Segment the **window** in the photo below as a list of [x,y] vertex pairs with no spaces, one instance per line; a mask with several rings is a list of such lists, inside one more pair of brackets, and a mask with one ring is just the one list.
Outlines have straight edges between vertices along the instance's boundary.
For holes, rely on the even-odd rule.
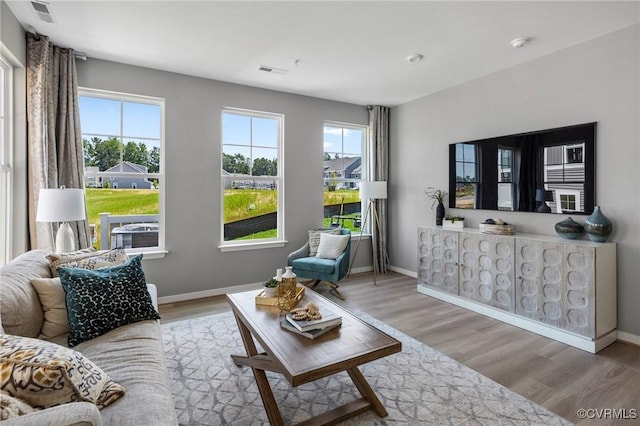
[[222,196],[222,236],[221,249],[232,247],[241,248],[255,248],[257,242],[263,243],[259,247],[273,243],[281,246],[284,240],[283,222],[284,201],[282,161],[284,116],[279,114],[228,108],[222,110],[222,162],[221,166]]
[[8,60],[0,54],[0,99],[2,99],[0,106],[0,265],[4,265],[10,261],[12,256],[11,214],[12,204],[12,146],[13,143],[11,131],[12,117],[12,85],[13,69]]
[[477,185],[476,170],[476,147],[474,144],[460,143],[455,145],[455,168],[456,172],[455,203],[455,208],[464,208],[471,209],[475,208],[476,189]]
[[324,126],[323,179],[324,215],[323,227],[341,227],[360,232],[362,223],[362,203],[359,193],[359,184],[367,174],[364,169],[363,155],[367,133],[367,127],[359,125],[327,122]]
[[85,189],[89,221],[93,236],[94,245],[101,249],[124,248],[131,252],[157,252],[164,249],[163,202],[164,175],[162,155],[164,142],[164,99],[87,89],[80,89],[79,102],[85,164]]
[[584,153],[585,143],[580,141],[564,144],[544,147],[543,155],[544,163],[544,188],[548,190],[554,191],[554,200],[550,205],[552,211],[560,213],[581,212],[585,212],[584,201],[584,192],[585,170]]

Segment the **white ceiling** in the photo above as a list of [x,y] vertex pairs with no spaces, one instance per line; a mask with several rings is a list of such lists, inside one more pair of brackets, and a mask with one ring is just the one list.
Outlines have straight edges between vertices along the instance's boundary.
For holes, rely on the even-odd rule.
[[[24,27],[48,36],[55,44],[84,52],[91,57],[241,84],[358,104],[397,105],[640,22],[640,2],[546,1],[469,2],[399,1],[292,1],[278,2],[256,1],[47,1],[55,23],[42,22],[27,0],[7,0],[7,4]],[[532,41],[521,49],[511,48],[510,41],[517,37],[530,37]],[[290,70],[282,75],[259,71],[260,64]],[[424,54],[424,61],[410,64],[405,57],[415,53]]]

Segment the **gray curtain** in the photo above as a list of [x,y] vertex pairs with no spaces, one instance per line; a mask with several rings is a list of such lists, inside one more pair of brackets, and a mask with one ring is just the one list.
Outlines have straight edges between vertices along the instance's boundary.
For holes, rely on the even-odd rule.
[[[369,178],[373,181],[384,181],[388,182],[388,163],[389,141],[389,108],[382,106],[368,106],[370,134],[369,135],[369,145],[370,161],[369,168],[370,174]],[[379,218],[379,223],[372,222],[372,241],[373,249],[377,254],[377,264],[374,264],[375,272],[386,273],[388,269],[387,268],[390,263],[387,248],[387,199],[375,200],[377,213]]]
[[[51,249],[55,247],[54,237],[58,224],[41,223],[35,221],[39,192],[41,188],[58,188],[63,185],[68,188],[83,188],[83,144],[80,130],[75,60],[73,50],[60,48],[50,43],[48,37],[27,33],[27,112],[29,187],[29,227],[31,248]],[[87,220],[69,223],[77,240],[76,245],[80,248],[89,247],[89,232]]]

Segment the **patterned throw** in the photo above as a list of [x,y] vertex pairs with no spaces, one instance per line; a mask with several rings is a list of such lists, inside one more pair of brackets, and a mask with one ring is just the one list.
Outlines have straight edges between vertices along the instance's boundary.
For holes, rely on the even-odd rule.
[[112,381],[104,371],[80,353],[71,349],[42,340],[10,335],[0,335],[0,389],[17,398],[21,399],[34,408],[46,408],[70,402],[83,401],[94,403],[100,409],[114,402],[125,393],[124,387]]
[[145,276],[141,266],[142,255],[137,255],[125,264],[97,270],[88,270],[64,267],[58,269],[63,289],[64,288],[70,331],[68,340],[69,346],[74,346],[80,343],[94,338],[116,328],[139,321],[161,319],[154,307],[146,285]]
[[318,251],[320,243],[320,235],[324,233],[334,235],[340,235],[342,231],[338,228],[334,229],[326,230],[308,230],[309,240],[309,257],[315,257]]
[[[402,352],[372,362],[359,367],[390,414],[384,419],[369,411],[346,421],[340,425],[521,425],[533,426],[570,425],[571,423],[450,358],[363,313],[359,317],[394,337],[402,342]],[[166,356],[179,425],[246,425],[269,424],[251,369],[235,366],[230,357],[231,354],[246,354],[234,319],[231,312],[162,325]],[[293,388],[281,374],[268,372],[267,376],[286,424],[297,423],[360,397],[348,375],[342,373]]]

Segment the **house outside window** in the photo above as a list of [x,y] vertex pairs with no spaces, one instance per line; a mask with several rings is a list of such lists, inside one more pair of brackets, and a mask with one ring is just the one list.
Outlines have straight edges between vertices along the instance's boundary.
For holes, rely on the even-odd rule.
[[363,155],[366,151],[367,126],[334,122],[326,122],[324,126],[323,178],[323,204],[324,208],[323,217],[323,227],[342,227],[359,232],[362,224],[362,202],[360,198],[359,189],[360,182],[367,176],[366,163]]
[[584,183],[585,175],[584,148],[585,144],[581,141],[576,142],[546,147],[543,152],[544,168],[544,188],[554,192],[554,201],[549,204],[553,212],[562,213],[584,212]]
[[12,254],[11,244],[12,244],[11,222],[12,200],[12,147],[13,143],[12,134],[12,103],[13,95],[12,91],[13,83],[13,68],[5,57],[0,54],[0,97],[1,101],[0,106],[0,266],[6,264],[11,260]]
[[130,253],[148,252],[145,256],[164,251],[164,229],[163,206],[165,181],[162,155],[164,143],[164,99],[82,88],[79,92],[79,104],[84,153],[85,190],[89,221],[94,246],[101,249],[125,248]]
[[222,196],[222,231],[221,251],[229,250],[266,247],[272,244],[278,246],[284,244],[284,226],[283,155],[284,116],[281,114],[232,108],[224,108],[222,112],[222,162],[221,166]]

